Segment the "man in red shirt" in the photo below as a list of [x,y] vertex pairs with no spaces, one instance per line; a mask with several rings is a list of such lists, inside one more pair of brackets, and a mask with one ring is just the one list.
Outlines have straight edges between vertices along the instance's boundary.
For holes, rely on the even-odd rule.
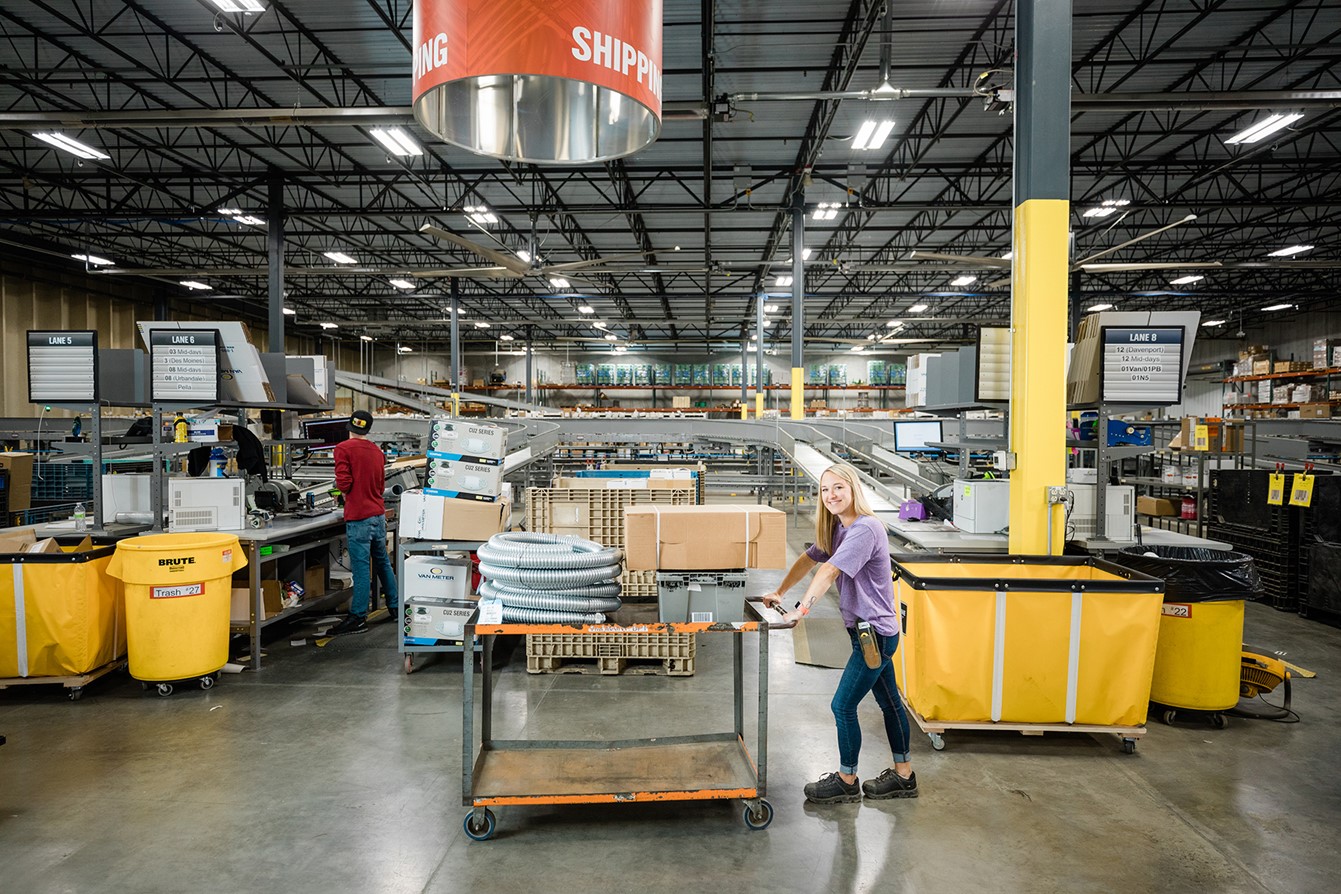
[[350,437],[334,447],[336,486],[345,496],[344,514],[348,551],[353,577],[353,590],[348,617],[327,632],[333,636],[362,633],[368,630],[366,619],[370,607],[372,563],[376,561],[376,571],[386,597],[387,606],[394,621],[397,611],[397,584],[386,546],[387,533],[383,495],[385,487],[385,457],[381,449],[366,437],[374,420],[369,412],[359,411],[354,413],[348,424]]

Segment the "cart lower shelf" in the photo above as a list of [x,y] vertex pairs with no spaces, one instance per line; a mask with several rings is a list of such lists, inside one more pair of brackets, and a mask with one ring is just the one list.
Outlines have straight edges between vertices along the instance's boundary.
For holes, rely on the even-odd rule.
[[489,744],[478,756],[471,802],[474,806],[541,804],[575,804],[688,800],[753,799],[759,797],[756,768],[740,737],[730,733],[699,736],[610,742],[495,741]]
[[908,715],[929,738],[935,750],[939,751],[945,748],[943,733],[950,730],[977,731],[1000,731],[1017,732],[1027,736],[1039,736],[1051,732],[1100,734],[1111,734],[1120,737],[1123,753],[1134,753],[1137,740],[1147,733],[1146,727],[1088,724],[964,721],[928,720],[911,708],[907,708]]
[[126,658],[119,658],[86,673],[62,676],[9,677],[0,678],[0,691],[12,686],[33,685],[61,685],[65,687],[69,700],[76,701],[82,698],[84,687],[89,683],[105,675],[126,665]]

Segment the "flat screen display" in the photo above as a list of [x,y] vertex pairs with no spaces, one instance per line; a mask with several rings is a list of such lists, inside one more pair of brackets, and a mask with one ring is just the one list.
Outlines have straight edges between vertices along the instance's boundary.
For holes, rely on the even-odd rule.
[[915,453],[937,451],[941,448],[927,446],[931,443],[937,443],[943,441],[941,420],[917,420],[913,421],[893,421],[895,449],[899,453]]
[[309,449],[318,449],[332,448],[337,444],[348,439],[349,435],[347,427],[350,417],[312,420],[302,422],[304,439],[319,440],[320,444],[310,445]]

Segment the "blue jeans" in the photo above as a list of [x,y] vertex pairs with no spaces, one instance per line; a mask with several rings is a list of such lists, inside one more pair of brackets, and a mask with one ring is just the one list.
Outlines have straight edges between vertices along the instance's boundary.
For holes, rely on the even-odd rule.
[[350,605],[350,615],[365,617],[369,613],[371,593],[372,563],[376,562],[376,572],[386,597],[388,607],[394,610],[398,602],[396,577],[386,547],[386,521],[384,516],[374,516],[366,519],[346,522],[347,545],[353,579],[353,592]]
[[884,724],[895,762],[909,761],[910,736],[909,724],[896,684],[891,660],[897,648],[899,635],[885,636],[875,633],[883,661],[878,668],[872,669],[867,666],[861,650],[856,630],[848,628],[852,650],[831,704],[837,727],[841,772],[855,775],[862,738],[857,712],[858,704],[872,691],[884,717]]

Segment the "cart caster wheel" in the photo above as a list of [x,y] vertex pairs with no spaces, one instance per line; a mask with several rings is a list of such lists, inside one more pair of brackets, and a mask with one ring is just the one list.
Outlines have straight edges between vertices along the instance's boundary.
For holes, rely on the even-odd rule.
[[1133,754],[1136,750],[1136,740],[1131,738],[1124,738],[1122,741],[1122,752],[1125,754]]
[[927,733],[934,751],[942,751],[946,748],[944,739],[942,735],[938,733]]
[[170,683],[159,683],[156,687],[157,694],[161,697],[168,697],[173,693],[174,689],[173,685]]
[[413,673],[413,655],[406,654],[404,661],[404,673],[407,675]]
[[757,810],[746,804],[743,814],[744,823],[751,831],[760,831],[766,829],[771,823],[774,817],[774,809],[768,801],[760,799]]
[[199,685],[202,690],[210,690],[215,684],[215,678],[210,674],[199,679]]
[[1227,728],[1228,722],[1227,717],[1223,714],[1217,713],[1212,715],[1211,716],[1211,722],[1213,727],[1218,730]]
[[478,841],[490,840],[496,831],[496,816],[486,808],[483,815],[484,820],[482,825],[475,825],[475,815],[474,810],[466,816],[463,825],[465,833],[471,840]]
[[1177,712],[1173,710],[1168,710],[1163,713],[1162,720],[1166,725],[1174,725],[1177,717]]
[[83,695],[83,689],[80,687],[72,687],[67,692],[67,697],[72,701],[79,701]]

